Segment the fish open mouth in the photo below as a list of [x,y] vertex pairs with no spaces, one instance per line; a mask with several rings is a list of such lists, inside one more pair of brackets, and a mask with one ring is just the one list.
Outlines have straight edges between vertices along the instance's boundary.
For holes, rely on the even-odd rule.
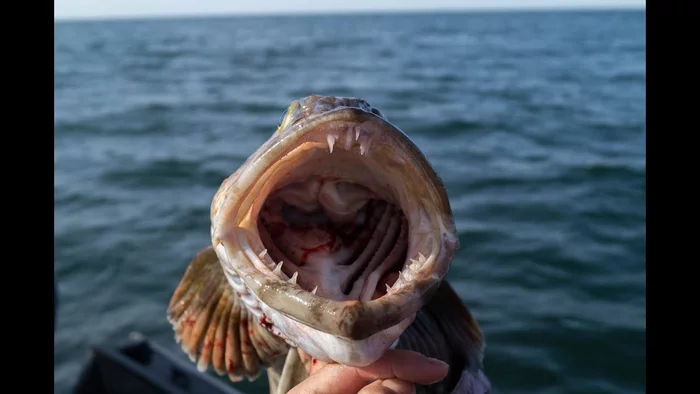
[[[405,135],[380,116],[355,108],[342,108],[305,122],[264,148],[261,154],[249,158],[248,172],[233,174],[237,185],[246,184],[246,176],[250,181],[247,189],[220,189],[221,198],[215,197],[212,210],[214,244],[221,243],[221,256],[225,269],[227,260],[235,272],[262,301],[292,318],[325,332],[356,339],[363,338],[397,324],[418,310],[445,274],[457,241],[444,187],[424,156]],[[220,200],[232,194],[239,198],[234,205]],[[248,260],[256,270],[242,269]],[[343,321],[352,321],[351,328],[344,329]]]
[[[402,196],[405,181],[387,168],[399,169],[400,162],[390,156],[371,154],[371,139],[362,130],[362,125],[337,122],[326,124],[315,129],[285,156],[286,169],[270,179],[272,189],[257,213],[257,227],[260,239],[272,262],[276,262],[273,273],[281,279],[288,280],[315,294],[334,301],[349,300],[369,301],[390,293],[402,270],[408,282],[428,259],[420,251],[409,260],[409,222],[401,206],[402,198],[408,204],[408,196]],[[414,238],[418,236],[414,228]]]

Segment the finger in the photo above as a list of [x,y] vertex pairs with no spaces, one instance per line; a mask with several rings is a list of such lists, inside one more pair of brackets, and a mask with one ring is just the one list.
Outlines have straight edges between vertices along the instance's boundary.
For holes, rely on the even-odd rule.
[[427,357],[417,352],[405,350],[390,350],[378,361],[366,367],[359,368],[355,368],[356,373],[363,379],[370,381],[397,378],[409,382],[427,385],[440,381],[447,375],[449,369],[447,364],[439,360]]
[[328,363],[312,359],[311,363],[311,367],[308,374],[312,375],[317,372],[322,368],[329,364]]
[[400,394],[415,394],[416,390],[415,389],[415,385],[409,382],[397,379],[387,379],[382,381],[381,385],[391,390],[391,393]]
[[431,384],[441,380],[447,375],[448,367],[444,362],[429,358],[413,351],[401,350],[390,350],[378,361],[366,367],[358,368],[335,364],[329,364],[321,368],[292,390],[291,394],[357,394],[360,389],[376,380],[397,378],[408,382],[422,384]]
[[300,348],[297,348],[297,352],[302,363],[305,364],[310,364],[312,357]]
[[314,368],[316,363],[314,361],[315,359],[300,348],[297,348],[297,350],[299,357],[307,372],[307,373],[311,374],[315,372]]
[[393,378],[395,379],[378,380],[369,385],[365,386],[358,394],[415,394],[415,386],[411,383]]

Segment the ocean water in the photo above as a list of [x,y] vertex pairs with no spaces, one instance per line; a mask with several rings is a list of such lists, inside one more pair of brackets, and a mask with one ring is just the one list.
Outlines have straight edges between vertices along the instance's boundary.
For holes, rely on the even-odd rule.
[[[55,23],[55,267],[60,299],[55,347],[55,393],[69,393],[91,345],[120,341],[135,330],[182,356],[165,315],[170,296],[194,253],[209,243],[209,203],[218,186],[272,133],[290,101],[312,93],[363,97],[381,110],[424,151],[446,183],[462,243],[447,277],[477,318],[486,336],[485,369],[497,393],[645,393],[646,368],[645,225],[646,215],[645,12],[584,12],[478,13],[256,17]],[[265,393],[266,379],[236,386],[249,393]]]

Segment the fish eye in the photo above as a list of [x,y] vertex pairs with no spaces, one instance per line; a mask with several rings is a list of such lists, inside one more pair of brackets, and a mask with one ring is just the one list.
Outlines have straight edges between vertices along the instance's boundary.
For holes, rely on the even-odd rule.
[[291,105],[282,113],[278,122],[277,130],[278,132],[285,126],[288,121],[288,117],[290,113],[291,107]]
[[289,108],[282,113],[278,122],[278,129],[282,125],[285,119],[285,118],[289,112]]
[[293,113],[294,113],[294,108],[296,104],[297,103],[292,103],[282,114],[278,123],[277,132],[281,131],[289,123]]

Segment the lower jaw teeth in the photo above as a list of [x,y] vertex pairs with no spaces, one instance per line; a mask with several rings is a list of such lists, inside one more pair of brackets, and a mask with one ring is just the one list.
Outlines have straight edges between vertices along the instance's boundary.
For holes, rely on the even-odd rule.
[[[399,271],[397,280],[391,285],[385,282],[386,293],[391,294],[395,293],[401,286],[400,279],[406,282],[411,281],[415,275],[408,270]],[[286,280],[283,276],[281,269],[283,262],[279,262],[274,272],[277,274],[278,278],[287,282],[288,283],[299,286],[297,283],[299,275],[298,272],[294,272],[290,279]],[[318,286],[314,286],[310,293],[316,295],[318,290]]]
[[276,275],[281,278],[282,276],[282,270],[281,270],[283,263],[283,261],[280,261],[275,268],[273,272]]
[[[426,261],[427,259],[422,253],[418,253],[417,259],[409,259],[410,263],[401,270],[397,272],[398,276],[392,285],[385,282],[386,294],[394,294],[404,284],[413,280],[417,272]],[[297,283],[298,282],[299,274],[296,270],[288,280],[282,268],[284,261],[280,261],[275,267],[273,271],[277,278],[291,284],[299,286]],[[314,286],[310,292],[315,295],[318,290],[318,286]],[[268,250],[264,249],[259,255],[264,257]]]

